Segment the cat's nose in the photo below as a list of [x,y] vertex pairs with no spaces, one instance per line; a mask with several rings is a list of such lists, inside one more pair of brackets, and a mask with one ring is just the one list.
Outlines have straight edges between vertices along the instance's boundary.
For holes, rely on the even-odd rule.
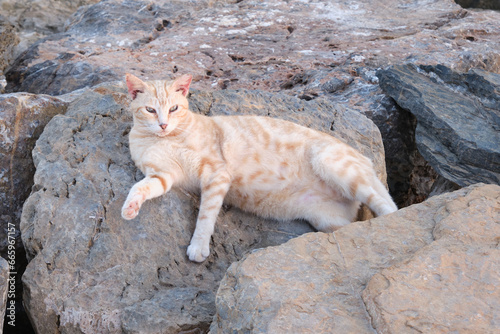
[[158,125],[164,130],[167,128],[168,124],[162,123]]

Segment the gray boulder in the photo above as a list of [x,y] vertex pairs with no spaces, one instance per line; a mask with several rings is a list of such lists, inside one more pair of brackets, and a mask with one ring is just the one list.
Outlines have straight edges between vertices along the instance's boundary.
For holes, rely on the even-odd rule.
[[[144,204],[138,217],[131,222],[121,219],[120,209],[131,186],[143,177],[130,159],[127,136],[132,119],[127,107],[126,89],[122,83],[101,85],[85,91],[69,105],[67,113],[53,118],[46,127],[33,152],[36,171],[32,193],[24,205],[21,225],[23,241],[30,261],[22,280],[25,287],[24,302],[36,332],[86,333],[90,332],[129,333],[171,333],[207,331],[215,313],[215,292],[228,267],[250,250],[280,244],[313,229],[304,221],[280,222],[258,218],[231,207],[223,207],[218,219],[209,258],[201,264],[190,262],[185,255],[194,228],[199,202],[198,195],[174,191]],[[254,113],[289,119],[345,138],[373,158],[380,176],[385,177],[383,150],[379,132],[375,125],[359,113],[318,100],[308,102],[284,95],[253,91],[223,91],[211,93],[194,91],[190,99],[192,110],[206,114],[239,114]]]
[[[32,0],[28,1],[6,0],[1,0],[0,5],[0,91],[2,94],[7,83],[4,77],[4,71],[10,67],[16,58],[38,40],[55,33],[64,31],[65,27],[65,22],[78,7],[95,3],[100,0]],[[42,88],[48,82],[40,82]]]
[[390,334],[413,333],[496,333],[500,327],[500,252],[498,248],[500,193],[500,186],[479,184],[450,193],[434,197],[424,202],[372,220],[350,224],[333,233],[309,233],[278,246],[255,251],[230,267],[220,285],[216,298],[216,314],[209,333],[385,333]]
[[66,112],[67,103],[59,99],[44,95],[37,95],[25,93],[0,94],[0,256],[7,258],[8,224],[13,224],[15,231],[17,255],[16,272],[26,264],[22,247],[19,230],[19,225],[23,203],[29,195],[32,187],[35,170],[31,154],[37,140],[46,125],[54,115]]
[[479,69],[473,69],[466,73],[456,72],[444,66],[417,66],[409,64],[390,67],[377,73],[382,89],[403,108],[409,110],[417,119],[416,138],[417,146],[422,155],[438,173],[448,180],[461,186],[465,186],[479,182],[500,184],[500,75]]
[[15,25],[17,29],[23,34],[35,32],[46,35],[64,30],[65,21],[74,13],[78,7],[95,3],[100,0],[67,0],[63,1],[49,0],[34,0],[28,1],[2,0],[0,6],[3,14],[7,17],[11,24]]

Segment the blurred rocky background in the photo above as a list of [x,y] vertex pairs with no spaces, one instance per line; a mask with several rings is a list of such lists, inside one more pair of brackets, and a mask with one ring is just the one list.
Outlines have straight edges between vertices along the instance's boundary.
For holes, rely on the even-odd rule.
[[[8,223],[16,226],[16,261],[9,271],[17,273],[17,327],[4,324],[5,333],[96,333],[163,333],[290,332],[290,328],[312,333],[343,332],[495,332],[500,330],[498,241],[500,165],[500,7],[496,0],[420,0],[294,1],[206,0],[198,1],[57,0],[0,1],[0,254],[7,259]],[[131,123],[122,77],[128,72],[145,79],[171,79],[188,72],[194,76],[191,107],[208,115],[254,113],[287,119],[328,132],[352,144],[375,161],[380,179],[385,180],[399,208],[416,205],[390,216],[348,226],[333,234],[302,234],[313,231],[306,223],[266,221],[227,207],[221,212],[213,240],[213,254],[203,265],[189,263],[185,255],[197,210],[197,195],[174,192],[150,203],[135,222],[124,222],[118,211],[131,184],[142,177],[129,158],[127,136]]]

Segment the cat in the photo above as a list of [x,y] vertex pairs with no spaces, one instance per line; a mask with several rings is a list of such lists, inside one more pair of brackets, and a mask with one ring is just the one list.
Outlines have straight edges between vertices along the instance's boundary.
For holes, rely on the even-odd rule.
[[122,208],[122,217],[128,220],[136,217],[143,202],[166,193],[174,186],[190,191],[201,191],[201,201],[195,230],[186,253],[191,261],[202,262],[210,255],[209,245],[219,211],[224,202],[260,216],[284,220],[295,219],[305,219],[319,231],[331,232],[355,220],[360,203],[365,203],[377,216],[395,212],[397,208],[388,192],[376,175],[371,161],[353,148],[332,136],[287,121],[261,116],[218,116],[210,117],[190,112],[187,98],[192,77],[186,74],[174,81],[157,81],[145,82],[130,74],[126,74],[126,82],[131,101],[130,108],[133,113],[133,126],[129,135],[130,150],[133,161],[146,177],[133,186]]

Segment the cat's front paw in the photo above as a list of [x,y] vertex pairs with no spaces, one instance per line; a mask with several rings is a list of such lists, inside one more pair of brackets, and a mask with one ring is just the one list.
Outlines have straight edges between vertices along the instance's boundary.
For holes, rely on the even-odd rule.
[[193,239],[188,247],[187,252],[187,254],[190,260],[196,262],[203,262],[209,255],[210,254],[209,243],[199,239],[195,240]]
[[136,217],[139,211],[139,206],[137,202],[126,202],[122,208],[122,217],[127,220],[130,220]]
[[126,200],[122,208],[122,217],[127,220],[131,220],[137,216],[141,205],[143,201],[142,196],[134,196],[131,198]]

